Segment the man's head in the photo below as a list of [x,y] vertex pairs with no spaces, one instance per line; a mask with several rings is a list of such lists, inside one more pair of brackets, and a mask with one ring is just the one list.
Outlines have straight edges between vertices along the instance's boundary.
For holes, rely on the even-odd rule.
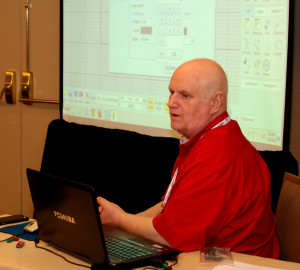
[[227,98],[228,86],[226,74],[220,66],[214,61],[207,59],[196,59],[185,63],[176,69],[171,79],[169,87],[170,95],[168,105],[170,111],[171,127],[187,138],[191,138],[205,128],[211,121],[224,112],[227,108]]

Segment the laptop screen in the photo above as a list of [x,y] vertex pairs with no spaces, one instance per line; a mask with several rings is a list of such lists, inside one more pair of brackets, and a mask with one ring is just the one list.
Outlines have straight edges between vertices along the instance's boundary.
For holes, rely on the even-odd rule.
[[52,176],[28,169],[27,171],[30,189],[36,216],[39,227],[40,239],[49,243],[58,248],[76,255],[91,262],[103,263],[107,257],[106,251],[103,245],[104,241],[100,220],[93,188],[82,184],[57,177]]

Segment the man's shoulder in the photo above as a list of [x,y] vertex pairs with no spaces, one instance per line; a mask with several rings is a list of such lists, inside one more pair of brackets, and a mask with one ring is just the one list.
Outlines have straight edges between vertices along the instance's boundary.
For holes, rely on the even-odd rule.
[[201,145],[201,147],[208,148],[212,150],[221,151],[222,149],[225,150],[233,146],[237,147],[241,147],[244,145],[250,145],[249,141],[246,139],[241,130],[238,124],[235,120],[232,120],[225,125],[209,130],[203,137],[198,139],[197,145]]
[[245,137],[242,132],[237,122],[232,119],[227,125],[221,126],[209,131],[203,138],[199,138],[195,144],[192,151],[197,155],[204,155],[206,160],[212,159],[216,162],[224,163],[228,162],[232,162],[238,159],[244,159],[245,157],[257,159],[259,154],[257,151]]

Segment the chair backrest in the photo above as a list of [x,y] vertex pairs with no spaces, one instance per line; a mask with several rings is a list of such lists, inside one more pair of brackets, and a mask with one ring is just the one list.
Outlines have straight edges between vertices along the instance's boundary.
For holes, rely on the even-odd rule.
[[132,213],[137,213],[145,210],[157,203],[165,192],[170,182],[173,167],[178,154],[179,146],[179,140],[174,138],[150,136],[127,130],[114,129],[71,123],[61,119],[56,119],[49,124],[47,134],[42,162],[41,171],[93,186],[98,194],[115,203],[122,207],[126,211]]
[[281,252],[280,259],[290,261],[296,262],[300,263],[300,177],[289,173],[285,173],[281,190],[277,207],[275,216],[276,222],[276,232],[280,242],[281,248]]

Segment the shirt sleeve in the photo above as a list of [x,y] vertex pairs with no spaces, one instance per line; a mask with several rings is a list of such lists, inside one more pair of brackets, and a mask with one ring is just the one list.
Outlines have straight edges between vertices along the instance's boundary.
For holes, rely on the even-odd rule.
[[209,245],[218,231],[222,226],[230,217],[229,211],[234,212],[234,207],[227,207],[227,199],[232,191],[228,192],[229,188],[227,181],[228,177],[214,166],[212,166],[199,162],[191,165],[190,169],[184,170],[184,174],[180,174],[180,169],[177,178],[172,190],[168,201],[162,214],[158,215],[153,221],[153,225],[160,235],[174,247],[180,250],[187,252],[199,249]]

